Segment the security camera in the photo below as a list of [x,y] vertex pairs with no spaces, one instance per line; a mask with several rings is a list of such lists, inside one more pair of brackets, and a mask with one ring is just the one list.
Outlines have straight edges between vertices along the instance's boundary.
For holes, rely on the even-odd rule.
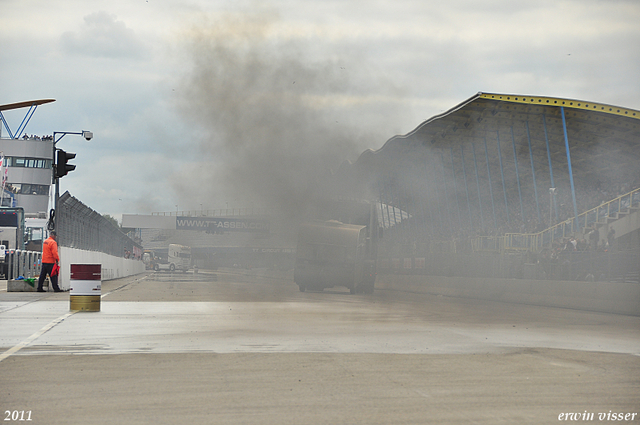
[[89,131],[83,131],[82,134],[84,138],[88,141],[90,141],[93,137],[93,133]]

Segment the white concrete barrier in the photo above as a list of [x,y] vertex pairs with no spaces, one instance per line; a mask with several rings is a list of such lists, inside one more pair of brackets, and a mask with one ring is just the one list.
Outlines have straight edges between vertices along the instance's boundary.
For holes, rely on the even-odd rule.
[[95,251],[87,251],[64,247],[59,247],[60,261],[61,270],[60,271],[59,284],[61,289],[68,290],[70,281],[70,264],[102,264],[101,277],[101,281],[111,280],[138,274],[142,273],[146,270],[144,264],[141,260],[126,259],[122,257],[117,257]]
[[518,279],[499,279],[452,277],[413,275],[377,275],[376,289],[384,289],[468,298],[573,309],[640,316],[640,284],[628,283],[565,281],[549,281]]

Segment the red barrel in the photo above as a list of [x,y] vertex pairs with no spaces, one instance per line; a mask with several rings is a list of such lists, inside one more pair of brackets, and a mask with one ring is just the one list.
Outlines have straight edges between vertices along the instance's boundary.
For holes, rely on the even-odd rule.
[[70,269],[70,309],[81,311],[100,311],[101,289],[101,264],[71,264]]

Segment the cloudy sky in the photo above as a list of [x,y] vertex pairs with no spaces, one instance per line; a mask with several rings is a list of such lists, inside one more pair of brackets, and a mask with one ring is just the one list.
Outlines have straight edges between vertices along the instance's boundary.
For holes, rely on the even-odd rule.
[[[391,136],[408,133],[426,119],[448,109],[481,91],[571,98],[640,109],[640,3],[636,0],[451,0],[446,2],[425,0],[268,0],[264,1],[198,0],[0,0],[1,19],[0,104],[53,97],[57,102],[40,106],[26,130],[30,134],[44,135],[59,131],[93,130],[94,138],[90,143],[78,136],[65,136],[57,146],[77,154],[77,169],[61,180],[61,188],[102,214],[142,213],[253,206],[287,202],[284,193],[303,192],[310,181],[345,160],[354,161],[364,149],[379,149]],[[15,132],[25,110],[4,113]]]

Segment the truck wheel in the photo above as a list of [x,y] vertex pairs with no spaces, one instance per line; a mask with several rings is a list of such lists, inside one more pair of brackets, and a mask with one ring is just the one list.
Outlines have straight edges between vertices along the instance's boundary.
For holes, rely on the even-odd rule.
[[175,270],[175,265],[172,263],[169,268],[170,270],[170,272],[174,272]]
[[159,266],[160,265],[156,264],[153,266],[153,270],[157,272],[158,270],[159,272]]
[[304,285],[299,285],[299,288],[300,292],[305,292],[306,288]]

